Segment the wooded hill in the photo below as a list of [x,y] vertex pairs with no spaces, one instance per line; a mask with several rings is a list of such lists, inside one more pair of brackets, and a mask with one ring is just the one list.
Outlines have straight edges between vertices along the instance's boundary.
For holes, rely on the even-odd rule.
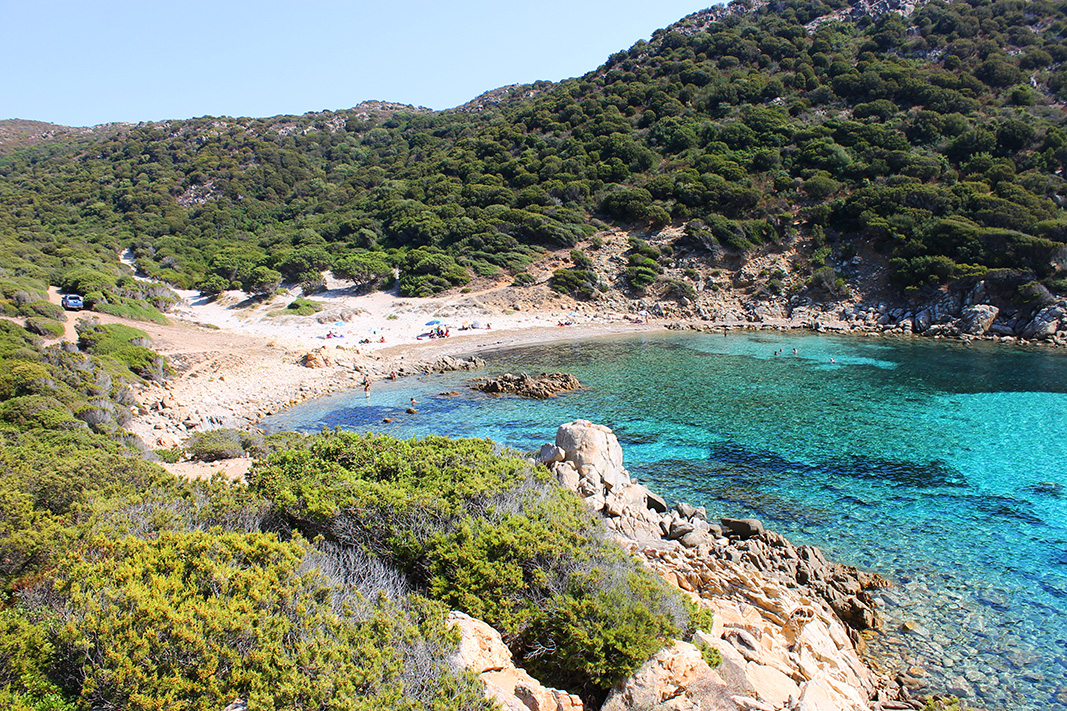
[[[682,226],[695,245],[736,254],[800,233],[843,259],[868,243],[889,260],[897,287],[911,290],[977,275],[1054,293],[1067,290],[1062,274],[1067,233],[1063,212],[1067,142],[1063,102],[1067,97],[1067,3],[1017,0],[925,3],[906,18],[894,12],[851,20],[846,1],[790,0],[746,8],[739,4],[698,13],[609,58],[605,65],[577,79],[507,88],[452,111],[435,112],[374,102],[351,110],[264,119],[204,118],[109,128],[100,135],[62,134],[23,147],[10,143],[0,159],[0,258],[5,273],[31,276],[87,294],[92,304],[130,301],[116,285],[115,254],[132,246],[142,271],[177,286],[215,292],[238,285],[262,293],[289,279],[314,292],[326,267],[370,288],[399,266],[402,294],[424,295],[467,282],[472,274],[517,274],[545,248],[571,247],[601,225]],[[626,276],[631,286],[641,289],[658,279],[655,260],[637,253]],[[597,277],[577,266],[556,284],[592,296]]]
[[[466,282],[474,274],[508,273],[521,286],[525,267],[546,248],[596,247],[590,238],[603,223],[652,229],[673,224],[709,262],[801,238],[842,259],[868,244],[884,256],[902,293],[978,277],[1001,283],[1024,301],[1067,290],[1060,267],[1067,238],[1064,199],[1067,2],[928,2],[911,15],[852,13],[848,4],[791,1],[700,12],[618,54],[582,78],[497,90],[453,111],[438,112],[373,102],[345,111],[266,119],[208,118],[79,130],[0,121],[0,528],[0,706],[15,709],[219,709],[239,695],[254,709],[487,709],[478,683],[446,662],[456,640],[443,628],[447,609],[464,609],[498,626],[521,664],[594,704],[668,640],[707,623],[649,572],[623,557],[580,503],[540,469],[486,441],[398,440],[334,433],[311,437],[204,432],[185,447],[207,460],[221,443],[261,457],[248,486],[177,480],[155,465],[124,429],[130,415],[129,382],[166,378],[169,368],[135,328],[82,323],[77,344],[44,346],[40,336],[59,335],[62,310],[47,299],[47,284],[83,294],[94,310],[151,320],[174,301],[169,289],[133,279],[117,256],[131,248],[142,271],[176,286],[270,292],[286,278],[314,291],[327,268],[370,289],[399,269],[402,293],[423,295]],[[635,240],[622,288],[638,291],[655,283],[671,251]],[[590,258],[577,249],[552,282],[559,288],[594,299],[602,285]]]

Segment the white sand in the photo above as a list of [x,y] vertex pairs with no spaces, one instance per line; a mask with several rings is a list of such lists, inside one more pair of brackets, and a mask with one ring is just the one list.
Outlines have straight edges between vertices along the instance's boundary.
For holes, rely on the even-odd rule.
[[[637,323],[620,313],[596,311],[594,306],[554,294],[545,287],[524,288],[520,294],[505,285],[491,283],[467,294],[455,291],[438,298],[412,299],[381,292],[358,296],[334,284],[332,290],[310,297],[324,308],[313,316],[276,315],[294,299],[282,294],[265,302],[231,291],[212,301],[194,292],[181,293],[185,301],[170,313],[171,325],[129,322],[150,334],[155,349],[168,358],[177,373],[169,381],[137,387],[138,408],[129,428],[152,447],[172,447],[196,431],[225,427],[248,427],[264,416],[318,396],[361,386],[364,376],[380,380],[394,370],[402,374],[421,362],[431,362],[447,355],[473,355],[484,349],[662,328],[663,323]],[[329,362],[325,368],[304,367],[305,355],[319,350]],[[438,326],[449,329],[450,337],[430,339],[429,332]],[[107,323],[124,321],[107,315],[84,314]],[[343,338],[326,338],[331,332]]]

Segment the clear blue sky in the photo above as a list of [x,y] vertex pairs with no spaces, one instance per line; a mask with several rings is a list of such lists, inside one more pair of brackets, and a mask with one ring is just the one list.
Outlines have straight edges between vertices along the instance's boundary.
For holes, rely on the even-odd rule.
[[708,0],[542,0],[538,2],[463,0],[456,2],[336,0],[188,0],[184,2],[59,0],[38,5],[22,0],[0,0],[0,26],[4,29],[0,52],[0,118],[22,118],[76,126],[224,115],[260,117],[347,108],[370,98],[444,109],[460,104],[485,91],[505,85],[578,76],[600,65],[613,52],[624,49],[686,15],[715,3]]

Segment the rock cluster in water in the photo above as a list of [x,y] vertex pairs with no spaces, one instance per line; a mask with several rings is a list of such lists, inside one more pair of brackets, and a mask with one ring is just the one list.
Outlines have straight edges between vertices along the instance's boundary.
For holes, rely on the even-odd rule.
[[682,503],[669,510],[665,501],[642,485],[633,482],[622,464],[622,450],[610,428],[580,420],[559,427],[555,445],[543,445],[539,460],[550,467],[564,486],[580,494],[592,508],[605,516],[608,527],[623,538],[641,544],[675,540],[685,549],[692,549],[697,558],[741,563],[750,568],[773,576],[787,585],[823,599],[844,623],[857,630],[876,627],[876,612],[869,590],[887,586],[887,582],[879,576],[827,560],[819,549],[812,546],[795,546],[782,535],[768,531],[755,519],[720,519],[719,523],[708,523],[706,509]]
[[544,373],[536,377],[532,377],[525,373],[517,374],[506,373],[496,378],[486,379],[477,379],[471,382],[470,388],[491,394],[514,394],[524,397],[536,399],[546,399],[560,392],[572,391],[580,388],[581,384],[575,376],[558,372],[550,374]]
[[[632,479],[623,466],[621,446],[609,428],[580,420],[560,426],[554,444],[543,445],[538,457],[554,472],[561,484],[582,496],[590,507],[599,512],[625,548],[715,614],[713,629],[699,631],[691,642],[676,641],[615,690],[602,708],[607,711],[635,708],[703,709],[793,709],[802,710],[922,708],[899,683],[873,674],[859,658],[856,648],[863,643],[856,630],[873,626],[877,620],[868,590],[887,584],[881,577],[828,561],[816,547],[792,545],[784,536],[768,531],[755,519],[725,519],[709,524],[704,508],[681,503],[670,509],[663,499]],[[714,670],[702,659],[701,648],[716,648],[724,661]]]

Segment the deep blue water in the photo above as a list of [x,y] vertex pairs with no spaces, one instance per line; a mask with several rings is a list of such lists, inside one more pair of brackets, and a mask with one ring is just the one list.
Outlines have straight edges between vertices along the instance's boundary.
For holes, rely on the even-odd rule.
[[[562,343],[481,355],[490,362],[485,373],[564,371],[576,374],[588,389],[543,402],[482,395],[465,387],[472,374],[451,374],[375,384],[369,398],[361,391],[316,400],[264,422],[270,428],[312,431],[334,426],[406,436],[430,434],[487,437],[527,452],[552,439],[559,423],[581,418],[607,424],[618,434],[630,473],[670,498],[707,506],[709,515],[755,517],[799,543],[816,543],[838,560],[878,572],[896,582],[884,595],[887,632],[872,644],[875,656],[927,669],[939,689],[957,687],[988,708],[1067,709],[1067,355],[1051,351],[912,339],[894,340],[830,337],[791,333],[710,335],[686,333]],[[904,636],[894,633],[902,620],[917,620],[928,633]],[[418,400],[418,415],[405,415],[411,396]],[[437,395],[455,389],[460,396]]]

